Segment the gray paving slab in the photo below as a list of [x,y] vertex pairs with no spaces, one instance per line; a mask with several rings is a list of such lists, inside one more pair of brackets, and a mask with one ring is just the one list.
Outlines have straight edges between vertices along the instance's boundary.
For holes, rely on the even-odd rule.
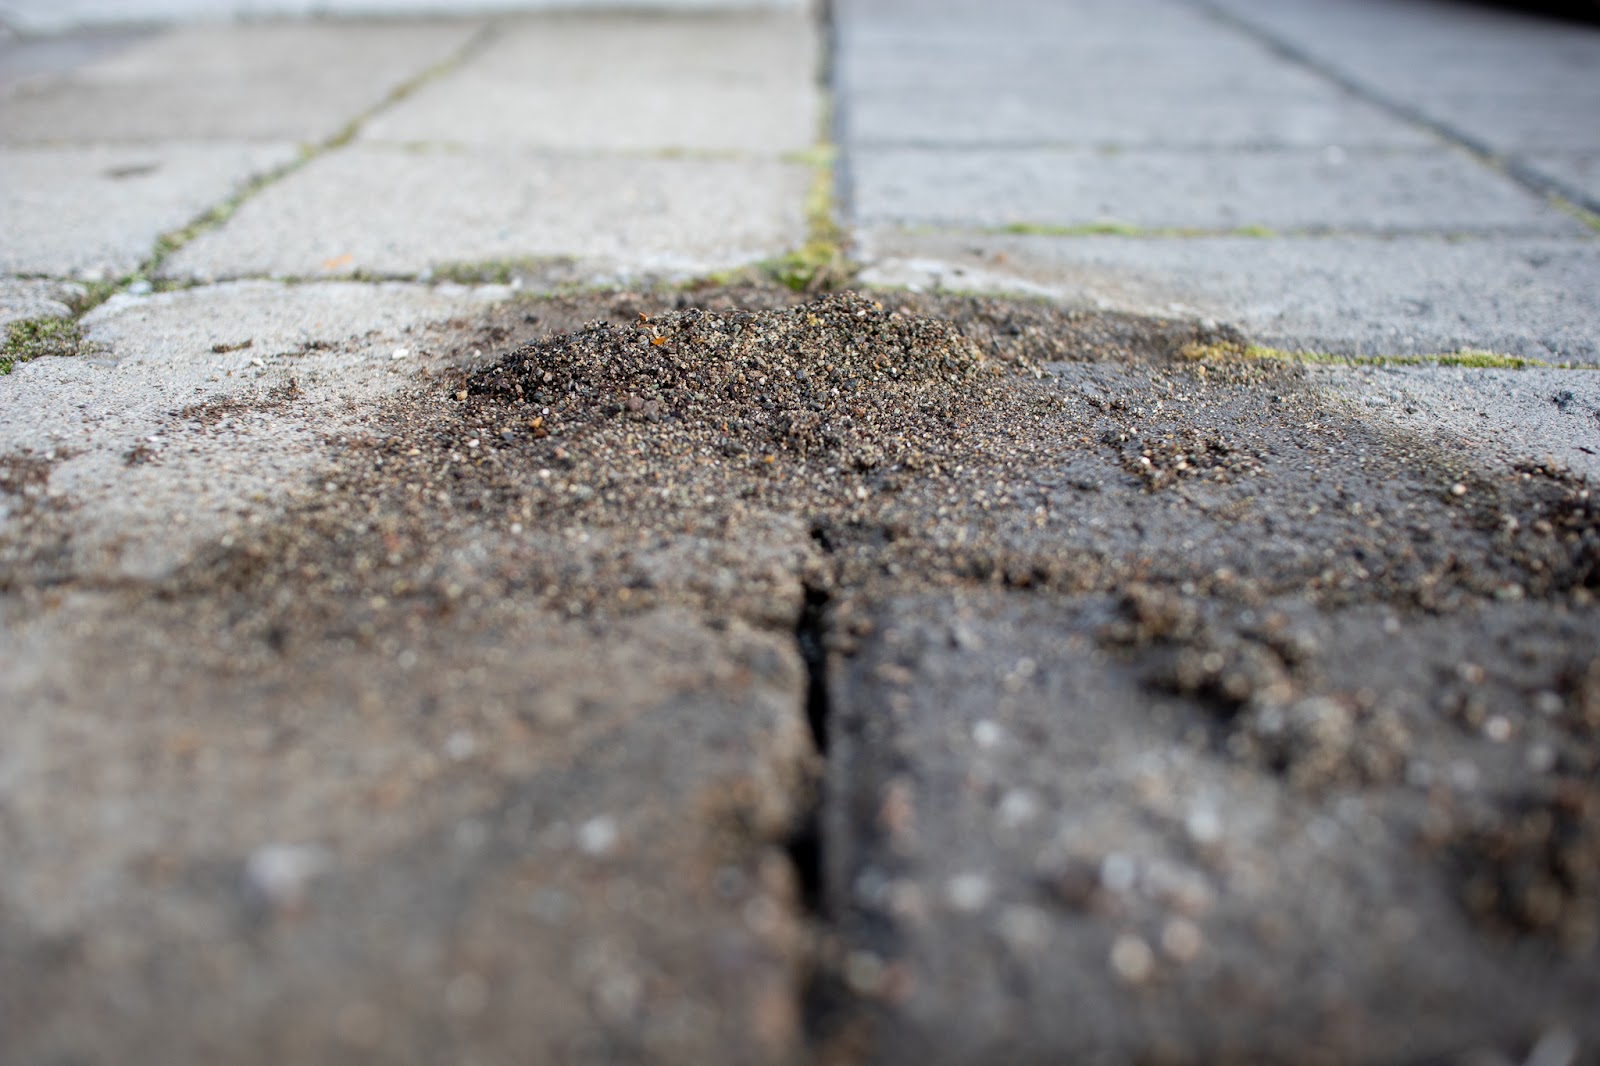
[[1532,153],[1524,155],[1521,161],[1535,172],[1552,178],[1566,186],[1586,193],[1592,202],[1600,203],[1600,151],[1578,154],[1561,152],[1557,153]]
[[83,286],[44,279],[0,278],[0,326],[13,321],[42,317],[70,317],[72,299],[83,295]]
[[863,148],[853,152],[849,165],[855,219],[864,224],[882,223],[999,226],[1019,223],[1049,226],[1080,226],[1112,221],[1143,227],[1322,229],[1364,232],[1439,231],[1469,233],[1499,230],[1523,234],[1582,234],[1583,225],[1512,181],[1449,150],[1382,153],[1334,153],[1310,149],[1251,152],[1155,150],[1116,152],[1057,149],[1016,150]]
[[[846,973],[871,1007],[876,1061],[893,1064],[1004,1061],[1174,1062],[1423,1059],[1532,1047],[1545,1037],[1586,1049],[1600,1034],[1586,1004],[1597,985],[1583,957],[1528,956],[1475,932],[1457,902],[1454,869],[1416,846],[1421,789],[1299,791],[1268,775],[1251,776],[1206,740],[1205,711],[1187,710],[1104,635],[1118,616],[1112,603],[961,594],[892,599],[871,614],[872,647],[841,666],[837,741],[839,866],[831,889],[847,933]],[[1245,627],[1270,614],[1327,665],[1327,692],[1345,692],[1380,668],[1391,680],[1372,699],[1407,722],[1412,766],[1481,758],[1484,775],[1504,784],[1526,774],[1516,749],[1497,757],[1421,713],[1443,672],[1456,666],[1462,620],[1420,620],[1377,641],[1381,607],[1307,616],[1280,602],[1239,609]],[[1496,633],[1551,633],[1570,621],[1513,605],[1493,613]],[[1349,712],[1323,699],[1286,715]]]
[[163,268],[167,276],[204,279],[256,275],[311,277],[347,275],[359,271],[412,276],[450,263],[546,257],[579,259],[593,273],[692,273],[739,265],[795,247],[804,236],[803,202],[811,171],[803,165],[757,160],[581,156],[508,151],[415,153],[364,144],[324,156],[247,202],[224,227],[200,237],[171,258]]
[[858,146],[1043,147],[1191,148],[1340,147],[1426,148],[1436,144],[1436,138],[1417,128],[1399,122],[1362,103],[1345,99],[1309,99],[1274,93],[1262,103],[1252,90],[1248,107],[1235,98],[1211,99],[1211,108],[1173,108],[1170,97],[1176,86],[1160,89],[1093,84],[1071,92],[991,86],[980,92],[938,84],[917,88],[860,90],[849,93],[848,138]]
[[1349,396],[1374,413],[1416,434],[1451,434],[1478,452],[1489,453],[1505,467],[1532,459],[1567,470],[1591,483],[1600,482],[1600,375],[1590,371],[1531,368],[1514,372],[1447,366],[1380,366],[1376,367],[1319,367],[1310,371],[1318,382],[1339,394]]
[[244,188],[251,180],[297,160],[299,147],[288,143],[170,143],[134,146],[0,147],[0,228],[7,236],[0,248],[0,272],[111,278],[133,269],[150,256],[158,236],[184,226]]
[[[426,327],[477,312],[506,294],[506,289],[329,283],[289,286],[261,281],[143,296],[118,295],[83,318],[84,346],[76,357],[39,359],[17,366],[0,384],[5,399],[0,424],[0,452],[58,455],[52,486],[76,499],[83,520],[72,553],[74,570],[99,580],[152,579],[185,564],[198,545],[225,535],[253,514],[269,513],[313,468],[324,452],[315,420],[289,419],[272,430],[250,415],[249,404],[289,386],[301,402],[334,406],[391,392],[439,355]],[[187,419],[178,412],[210,403],[218,418]],[[129,454],[146,455],[151,462],[128,463]],[[238,417],[226,418],[230,403],[238,406]]]
[[0,5],[0,21],[31,33],[53,33],[88,26],[284,18],[467,15],[517,13],[532,9],[617,8],[639,11],[689,11],[799,8],[806,0],[577,0],[5,0]]
[[0,142],[290,141],[316,144],[331,137],[403,84],[449,57],[481,28],[471,21],[413,23],[346,24],[314,22],[185,27],[149,37],[53,79],[36,79],[13,90],[0,109]]
[[498,26],[492,44],[460,69],[427,86],[375,118],[361,131],[362,140],[482,145],[505,149],[522,146],[568,150],[679,150],[774,155],[808,149],[819,135],[816,34],[806,11],[759,14],[642,19],[620,14],[572,15],[523,20]]
[[59,78],[79,67],[117,52],[140,40],[145,33],[135,30],[102,29],[98,31],[56,36],[22,38],[0,32],[0,98],[31,82]]
[[1600,242],[1345,238],[1289,239],[1192,239],[989,237],[884,232],[873,236],[866,248],[877,265],[863,276],[870,283],[970,291],[1007,288],[1005,275],[1025,280],[1032,290],[1076,302],[1167,315],[1200,315],[1235,324],[1262,342],[1286,348],[1354,354],[1427,354],[1476,347],[1545,359],[1600,363]]

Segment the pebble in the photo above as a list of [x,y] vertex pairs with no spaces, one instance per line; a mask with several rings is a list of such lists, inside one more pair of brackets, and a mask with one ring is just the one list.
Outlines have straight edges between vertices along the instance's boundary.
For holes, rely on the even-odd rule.
[[577,842],[581,851],[590,856],[601,856],[613,850],[619,838],[619,830],[616,820],[607,814],[589,819],[577,831]]
[[1110,955],[1110,964],[1115,975],[1126,984],[1133,985],[1143,984],[1153,975],[1155,962],[1154,954],[1144,939],[1132,934],[1122,934],[1117,937],[1113,944]]
[[946,898],[954,909],[965,912],[972,912],[982,909],[992,896],[992,887],[988,878],[981,873],[970,872],[951,877],[946,886]]
[[256,849],[247,860],[245,874],[247,888],[274,907],[289,909],[303,904],[312,881],[325,870],[329,860],[325,852],[319,847],[282,844],[270,844]]

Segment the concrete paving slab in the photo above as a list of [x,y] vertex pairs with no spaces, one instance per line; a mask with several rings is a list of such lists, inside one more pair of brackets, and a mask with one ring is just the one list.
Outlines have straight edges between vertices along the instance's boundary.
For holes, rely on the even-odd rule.
[[0,228],[7,236],[0,248],[0,272],[110,279],[131,270],[151,256],[157,237],[186,225],[242,189],[252,179],[294,162],[299,150],[295,145],[226,143],[162,145],[0,148]]
[[[1205,709],[1173,699],[1113,638],[1118,608],[1102,600],[1046,604],[1027,597],[961,593],[884,602],[869,620],[875,646],[841,669],[837,827],[844,844],[833,890],[847,933],[844,968],[865,1000],[878,1063],[1025,1061],[1177,1062],[1418,1059],[1532,1047],[1548,1036],[1586,1048],[1600,1035],[1585,1004],[1598,985],[1584,957],[1532,956],[1476,932],[1457,900],[1453,860],[1418,848],[1416,820],[1428,806],[1419,787],[1297,790],[1270,772],[1252,775],[1208,737]],[[1558,631],[1566,619],[1512,605],[1486,618],[1421,620],[1375,642],[1381,607],[1310,616],[1274,601],[1239,610],[1247,621],[1272,616],[1315,649],[1330,691],[1341,692],[1384,670],[1380,717],[1404,717],[1413,764],[1446,768],[1494,747],[1426,720],[1436,676],[1459,665],[1458,641],[1476,623],[1509,638]],[[1480,763],[1487,793],[1526,775],[1515,752]],[[1346,715],[1343,704],[1314,698],[1295,713]],[[1495,690],[1496,712],[1516,703]]]
[[1311,372],[1319,383],[1362,404],[1365,408],[1411,432],[1452,437],[1477,452],[1485,453],[1506,467],[1532,459],[1600,484],[1600,373],[1533,368],[1511,371],[1442,366],[1374,367],[1320,367]]
[[82,286],[50,280],[36,279],[0,278],[0,326],[17,320],[42,317],[70,317],[72,300],[84,294]]
[[[273,512],[322,459],[326,433],[349,416],[344,405],[390,392],[438,356],[436,324],[476,314],[508,291],[495,287],[323,284],[296,286],[250,282],[140,297],[118,296],[84,317],[85,345],[76,357],[39,359],[16,367],[0,384],[6,400],[0,423],[0,453],[49,454],[54,465],[51,488],[74,498],[82,524],[68,557],[74,573],[99,580],[156,579],[187,563],[197,546],[239,530]],[[321,411],[322,425],[307,412]]]
[[417,153],[373,146],[357,146],[322,157],[244,205],[227,225],[188,244],[165,264],[165,276],[202,279],[257,275],[323,277],[365,272],[411,276],[451,263],[551,257],[577,258],[591,274],[685,274],[730,267],[784,252],[804,238],[802,207],[811,172],[806,166],[769,161],[564,156],[523,152]]
[[64,36],[19,38],[0,30],[0,96],[6,96],[28,83],[57,79],[82,66],[115,53],[141,40],[143,31],[103,29]]
[[289,141],[314,144],[329,139],[404,83],[451,56],[481,28],[471,20],[446,22],[349,24],[317,22],[188,27],[150,37],[55,79],[34,81],[12,92],[0,110],[0,142]]
[[1147,150],[1114,153],[1062,149],[970,150],[881,148],[854,151],[850,164],[855,219],[861,223],[1004,226],[1016,223],[1072,227],[1113,221],[1143,227],[1322,229],[1362,232],[1446,231],[1464,233],[1507,231],[1521,235],[1584,234],[1583,225],[1499,173],[1473,166],[1452,150],[1382,153],[1332,153],[1310,149],[1254,152]]
[[1216,148],[1256,149],[1272,146],[1298,148],[1428,148],[1438,141],[1414,126],[1401,123],[1358,102],[1271,95],[1268,102],[1245,107],[1230,99],[1206,99],[1185,91],[1192,103],[1209,105],[1178,108],[1171,103],[1171,89],[1156,91],[1105,84],[1067,90],[1007,89],[991,86],[981,93],[938,86],[892,90],[852,90],[845,120],[848,140],[862,151],[880,146],[1027,147]]
[[1580,190],[1587,195],[1591,203],[1600,203],[1600,152],[1576,154],[1564,153],[1530,153],[1523,156],[1521,161],[1532,169],[1574,189]]
[[1453,241],[1429,238],[1202,239],[1084,238],[908,234],[885,231],[872,235],[864,251],[875,265],[861,276],[866,283],[959,291],[1005,291],[1007,275],[1070,302],[1166,315],[1203,316],[1235,324],[1259,342],[1284,348],[1352,354],[1429,354],[1475,347],[1549,360],[1600,363],[1600,298],[1600,243],[1592,241]]
[[463,16],[518,13],[533,9],[571,10],[575,7],[645,11],[702,11],[801,8],[807,0],[5,0],[0,5],[0,20],[29,33],[55,33],[86,26],[323,17]]
[[820,103],[814,84],[819,63],[814,23],[805,11],[711,17],[638,18],[622,15],[560,16],[523,20],[497,27],[493,43],[464,67],[389,108],[362,129],[362,140],[587,150],[679,150],[773,155],[807,149],[817,140]]

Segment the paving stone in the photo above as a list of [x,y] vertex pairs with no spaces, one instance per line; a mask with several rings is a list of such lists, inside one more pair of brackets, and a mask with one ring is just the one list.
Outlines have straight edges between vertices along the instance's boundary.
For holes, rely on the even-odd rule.
[[1460,155],[1445,150],[1387,153],[1278,150],[1255,153],[1190,150],[1107,152],[1062,149],[952,150],[882,148],[856,151],[850,165],[856,217],[860,222],[984,226],[1023,224],[1073,226],[1113,221],[1143,227],[1326,229],[1367,232],[1434,230],[1466,233],[1503,230],[1524,234],[1583,234],[1583,225],[1492,170],[1464,165]]
[[469,21],[351,24],[316,22],[186,27],[150,37],[56,79],[36,80],[15,90],[0,111],[0,142],[289,141],[315,144],[329,139],[404,83],[449,57],[478,31],[479,25]]
[[250,180],[293,162],[299,150],[293,145],[228,143],[164,145],[0,148],[0,228],[7,236],[0,250],[0,272],[110,279],[131,270],[151,256],[157,237],[184,226],[243,188]]
[[335,17],[352,18],[523,13],[531,9],[571,10],[574,6],[624,7],[635,11],[696,12],[711,10],[781,9],[802,7],[805,0],[631,0],[626,4],[589,0],[577,5],[570,0],[8,0],[0,12],[9,23],[30,33],[54,33],[80,27],[238,19]]
[[810,751],[802,711],[805,676],[789,639],[738,627],[717,631],[671,611],[596,630],[543,612],[502,613],[487,631],[456,622],[390,653],[329,645],[266,667],[206,650],[184,610],[225,632],[231,622],[181,593],[177,610],[110,593],[79,593],[43,612],[5,599],[0,654],[27,667],[1,678],[8,741],[0,762],[9,860],[0,887],[0,1005],[10,1062],[305,1063],[483,1061],[791,1062],[800,1046],[798,985],[802,945],[790,866],[778,848]]
[[1160,314],[1201,315],[1236,324],[1260,342],[1286,348],[1357,354],[1438,353],[1471,346],[1544,359],[1600,364],[1595,325],[1600,319],[1600,244],[1587,240],[1452,241],[1428,238],[1201,239],[1081,238],[909,234],[885,231],[872,235],[864,250],[875,264],[862,278],[870,283],[964,290],[1005,290],[1005,276],[1022,279],[1034,290],[1081,303]]
[[[0,384],[5,401],[0,419],[0,453],[55,456],[51,486],[77,500],[81,525],[67,558],[76,572],[106,580],[155,579],[188,562],[197,547],[274,511],[323,459],[325,435],[350,416],[346,404],[392,391],[439,356],[437,324],[478,312],[507,290],[336,283],[290,286],[261,281],[145,296],[118,296],[84,317],[85,346],[77,357],[41,359],[18,365]],[[0,499],[0,519],[10,511]]]
[[416,154],[373,146],[357,146],[322,157],[244,205],[227,225],[188,244],[165,264],[166,276],[212,278],[247,275],[326,276],[365,272],[411,275],[452,263],[547,257],[578,259],[593,273],[672,274],[705,272],[784,252],[804,238],[802,206],[811,171],[800,164],[710,159],[598,158],[510,152]]
[[67,317],[71,315],[71,301],[83,294],[83,287],[69,283],[35,279],[0,278],[0,326],[16,320],[42,317]]
[[[844,978],[862,999],[877,1063],[1296,1061],[1323,1052],[1333,1061],[1411,1060],[1497,1047],[1529,1047],[1548,1032],[1585,1047],[1600,1036],[1587,1003],[1600,985],[1584,957],[1529,956],[1474,931],[1456,899],[1452,868],[1416,846],[1416,820],[1427,803],[1418,790],[1287,790],[1280,778],[1243,772],[1210,738],[1205,712],[1146,683],[1139,665],[1100,638],[1117,613],[1106,601],[1054,603],[990,592],[890,599],[871,614],[868,647],[841,666],[830,759],[839,791],[832,807],[833,904],[841,918]],[[1436,669],[1454,669],[1466,632],[1547,633],[1567,623],[1514,605],[1485,620],[1431,619],[1374,642],[1381,609],[1360,608],[1290,625],[1312,625],[1333,688],[1384,672],[1384,701],[1428,697]],[[1465,739],[1422,723],[1413,737],[1418,762],[1467,758]],[[1526,773],[1511,760],[1483,768],[1489,792]]]
[[19,38],[0,29],[0,95],[6,95],[29,83],[56,79],[90,62],[116,53],[138,41],[146,34],[141,30],[111,29],[73,34]]
[[496,149],[524,146],[568,150],[706,151],[772,155],[808,149],[818,137],[819,99],[814,85],[818,61],[815,29],[807,13],[795,11],[768,14],[641,19],[619,14],[575,15],[528,19],[498,27],[492,44],[459,70],[427,86],[374,119],[361,131],[363,140],[483,145]]
[[1580,154],[1556,153],[1537,153],[1523,156],[1522,161],[1538,172],[1587,195],[1591,203],[1600,203],[1600,152]]
[[1171,103],[1171,91],[1104,85],[1052,89],[991,87],[982,93],[940,85],[916,88],[852,91],[845,123],[849,142],[865,150],[881,145],[1024,147],[1052,146],[1174,149],[1188,144],[1198,149],[1326,146],[1416,148],[1429,146],[1433,139],[1415,127],[1404,125],[1357,101],[1305,99],[1273,94],[1267,103],[1241,107],[1236,100],[1213,100],[1215,106],[1176,108]]

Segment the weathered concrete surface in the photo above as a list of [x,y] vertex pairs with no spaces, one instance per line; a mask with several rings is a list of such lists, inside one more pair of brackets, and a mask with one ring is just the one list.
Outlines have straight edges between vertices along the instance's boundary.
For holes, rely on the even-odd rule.
[[81,522],[63,565],[74,574],[108,582],[162,577],[187,562],[198,546],[241,531],[271,515],[323,459],[326,433],[352,419],[347,405],[393,392],[423,367],[439,364],[441,324],[479,313],[505,290],[328,284],[292,286],[255,282],[140,297],[118,296],[84,318],[84,345],[76,357],[42,359],[17,366],[4,382],[8,404],[0,429],[0,453],[39,456],[52,466],[51,490],[71,498]]
[[670,12],[734,11],[804,7],[806,0],[223,0],[5,0],[0,6],[0,22],[32,33],[54,33],[75,28],[269,18],[433,16],[441,15],[462,16],[516,13],[541,9],[569,10],[575,8]]
[[[137,40],[106,57],[52,77],[35,76],[9,93],[0,107],[0,142],[140,143],[167,141],[257,141],[317,144],[327,140],[421,72],[451,56],[482,27],[471,21],[358,24],[319,22],[187,27]],[[28,51],[50,49],[50,41],[25,41],[0,59],[0,67],[25,64]]]
[[362,141],[484,147],[494,150],[523,147],[568,151],[708,152],[767,157],[809,149],[819,136],[819,99],[814,87],[819,61],[812,17],[805,11],[784,14],[639,19],[625,15],[577,15],[511,23],[495,34],[492,43],[469,64],[413,94],[362,128]]
[[607,157],[496,150],[467,153],[416,151],[361,145],[325,156],[246,203],[225,227],[202,236],[173,256],[162,269],[165,277],[212,279],[246,276],[335,277],[359,272],[413,276],[455,263],[575,258],[590,275],[695,273],[738,265],[785,250],[803,238],[803,199],[810,172],[805,166],[775,162],[689,158]]
[[71,313],[71,301],[82,294],[82,287],[69,283],[47,280],[29,280],[0,278],[0,327],[15,320],[43,317],[68,317]]
[[1145,308],[1166,315],[1199,316],[1236,324],[1262,343],[1289,349],[1369,355],[1438,353],[1478,347],[1546,360],[1600,364],[1600,245],[1585,240],[1331,237],[1288,239],[1217,237],[1176,240],[1095,235],[1067,240],[1038,235],[993,236],[975,240],[970,235],[894,233],[874,236],[862,249],[879,264],[862,275],[867,283],[960,291],[1020,289],[1078,305]]
[[[1344,351],[1415,351],[1439,341],[1592,362],[1600,312],[1592,295],[1600,243],[1589,223],[1546,196],[1555,177],[1570,200],[1584,200],[1596,149],[1594,65],[1600,30],[1499,7],[1414,0],[1338,4],[1145,0],[1119,5],[1008,0],[999,7],[952,2],[918,6],[884,1],[840,7],[836,69],[846,207],[868,283],[1004,287],[1007,273],[1035,291],[1153,314],[1192,310],[1296,346]],[[1265,228],[1278,238],[1251,246],[1206,235],[1237,227]],[[1140,240],[1111,240],[1086,231],[1109,224],[1143,228]],[[1418,240],[1376,244],[1347,237],[1400,233]],[[1503,163],[1478,159],[1462,145],[1504,156]],[[1026,240],[994,232],[1008,227],[1029,231]],[[1466,233],[1493,239],[1449,246]]]
[[293,144],[209,143],[167,143],[137,146],[0,147],[0,227],[8,237],[0,248],[0,272],[110,279],[136,268],[151,256],[158,236],[180,228],[241,190],[252,178],[295,161],[299,150]]

